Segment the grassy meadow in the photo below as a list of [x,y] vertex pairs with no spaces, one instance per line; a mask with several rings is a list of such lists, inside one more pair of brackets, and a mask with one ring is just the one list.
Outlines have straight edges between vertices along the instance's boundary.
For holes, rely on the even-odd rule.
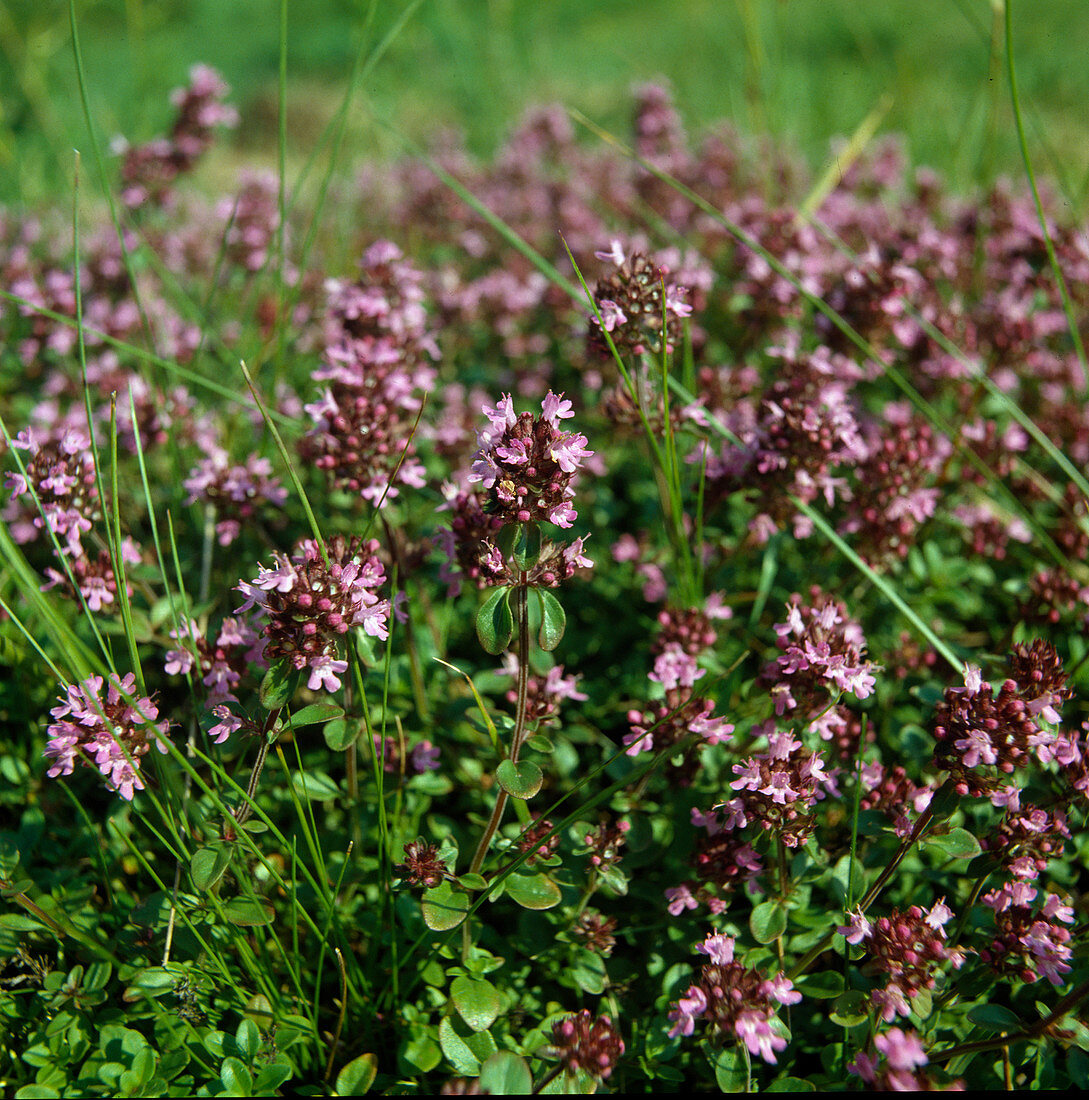
[[12,1097],[1022,1090],[1089,1088],[1089,237],[1088,9],[1082,0],[852,3],[847,0],[542,0],[287,0],[258,7],[230,0],[5,0],[0,18],[0,1087]]

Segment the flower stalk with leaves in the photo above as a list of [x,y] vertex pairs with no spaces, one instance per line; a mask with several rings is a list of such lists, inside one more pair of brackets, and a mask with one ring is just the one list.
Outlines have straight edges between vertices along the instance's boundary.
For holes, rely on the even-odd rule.
[[564,431],[560,422],[574,415],[570,401],[550,391],[543,400],[541,416],[514,412],[512,397],[505,394],[494,408],[483,407],[490,425],[481,431],[469,479],[480,483],[487,494],[484,512],[503,521],[494,541],[483,539],[478,552],[484,576],[493,587],[478,611],[476,622],[477,636],[487,653],[504,653],[516,636],[517,679],[515,724],[506,758],[496,774],[501,789],[489,821],[474,853],[469,872],[478,875],[510,797],[528,799],[540,788],[541,774],[536,765],[520,764],[519,755],[529,731],[530,592],[535,598],[540,620],[537,642],[543,651],[553,651],[561,642],[567,621],[561,604],[551,590],[578,568],[591,565],[582,552],[583,538],[561,548],[542,539],[541,521],[569,529],[576,518],[572,483],[583,459],[591,456],[584,435]]

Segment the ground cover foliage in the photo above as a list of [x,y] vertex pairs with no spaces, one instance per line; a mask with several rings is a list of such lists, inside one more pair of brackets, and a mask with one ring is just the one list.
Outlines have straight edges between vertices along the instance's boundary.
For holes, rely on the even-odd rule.
[[791,156],[722,127],[690,138],[661,85],[635,89],[632,132],[615,141],[579,142],[564,110],[533,109],[494,158],[478,162],[451,136],[418,155],[335,182],[316,217],[267,174],[250,173],[215,201],[191,185],[204,151],[236,118],[220,77],[196,66],[161,139],[114,147],[110,208],[91,218],[5,214],[0,222],[5,455],[0,706],[3,1076],[17,1096],[616,1090],[1084,1087],[1087,1081],[1085,923],[1086,705],[1086,328],[1089,250],[1059,204],[1011,184],[959,197],[884,139],[848,148],[839,175],[814,181]]

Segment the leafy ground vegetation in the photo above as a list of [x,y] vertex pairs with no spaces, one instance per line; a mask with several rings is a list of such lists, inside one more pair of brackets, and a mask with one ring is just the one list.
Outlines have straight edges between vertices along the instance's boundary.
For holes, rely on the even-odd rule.
[[613,142],[579,143],[564,110],[534,108],[493,159],[475,160],[457,141],[322,187],[320,220],[273,175],[249,171],[217,201],[193,186],[205,150],[237,118],[220,76],[197,65],[162,138],[114,146],[108,210],[0,217],[0,339],[6,479],[0,535],[0,791],[7,827],[0,835],[0,1073],[16,1096],[420,1093],[1085,1087],[1089,1081],[1085,893],[1089,783],[1086,688],[1089,246],[1056,200],[1010,184],[960,198],[884,140],[845,148],[837,175],[813,180],[790,156],[722,126],[690,139],[663,86],[636,88],[632,132]]

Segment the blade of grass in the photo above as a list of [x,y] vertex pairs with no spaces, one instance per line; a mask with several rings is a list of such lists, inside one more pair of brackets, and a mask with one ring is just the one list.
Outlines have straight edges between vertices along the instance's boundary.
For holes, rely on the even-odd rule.
[[1066,282],[1056,255],[1044,212],[1029,152],[1022,114],[1015,67],[1012,31],[1012,0],[1005,0],[1005,28],[1007,73],[1018,140],[1040,227],[1049,260],[1060,294],[1072,341],[1085,378],[1085,388],[1089,391],[1089,367]]

